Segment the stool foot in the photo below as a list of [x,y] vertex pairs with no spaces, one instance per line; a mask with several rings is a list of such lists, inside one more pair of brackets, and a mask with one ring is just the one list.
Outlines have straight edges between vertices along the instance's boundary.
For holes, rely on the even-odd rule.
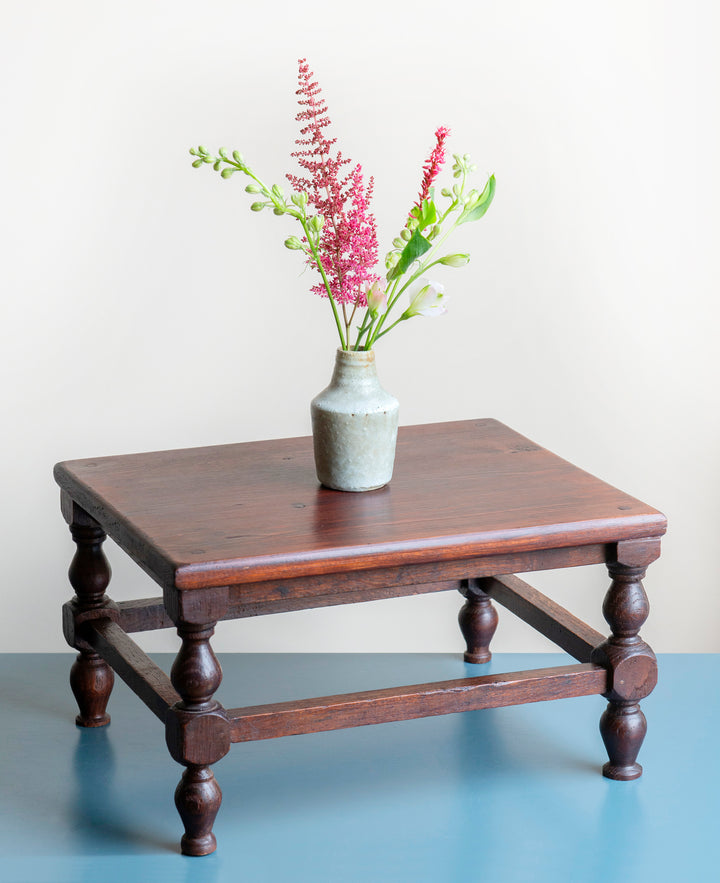
[[467,663],[479,664],[489,662],[492,656],[489,646],[496,630],[498,622],[498,615],[489,596],[480,587],[482,580],[464,580],[459,591],[467,599],[458,615],[459,625],[467,646],[464,658]]
[[185,828],[185,833],[181,840],[181,850],[184,855],[197,856],[207,855],[215,851],[217,844],[212,828],[221,804],[222,793],[210,767],[204,766],[188,766],[175,792],[175,803]]
[[629,781],[640,777],[643,771],[642,766],[635,761],[647,731],[646,718],[637,703],[622,704],[610,702],[600,721],[600,730],[610,761],[603,766],[603,775],[607,778],[623,781]]
[[114,682],[114,675],[112,670],[98,654],[81,650],[73,664],[70,674],[70,685],[78,705],[80,713],[76,716],[76,725],[87,728],[103,727],[110,723],[110,716],[105,712]]

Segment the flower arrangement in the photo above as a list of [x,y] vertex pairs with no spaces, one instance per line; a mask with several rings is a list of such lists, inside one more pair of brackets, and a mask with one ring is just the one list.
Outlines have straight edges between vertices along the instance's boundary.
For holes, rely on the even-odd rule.
[[[326,130],[331,123],[321,89],[304,58],[299,61],[297,96],[300,109],[295,119],[302,125],[294,156],[305,175],[286,175],[293,191],[288,199],[279,185],[266,186],[238,152],[220,148],[214,156],[203,145],[190,150],[195,168],[209,163],[226,180],[239,171],[251,179],[245,190],[256,198],[250,209],[257,212],[270,208],[278,216],[288,215],[299,222],[303,236],[291,236],[284,241],[286,248],[303,252],[308,265],[319,273],[320,279],[311,290],[329,299],[342,350],[371,350],[374,344],[400,323],[416,316],[436,316],[445,312],[445,287],[424,275],[434,265],[461,267],[469,262],[469,254],[442,254],[442,247],[450,234],[460,225],[483,217],[493,200],[496,179],[491,174],[482,191],[468,188],[468,178],[476,169],[468,155],[453,154],[452,173],[456,183],[440,192],[446,203],[436,204],[434,183],[444,164],[448,129],[441,126],[435,132],[436,144],[424,165],[420,192],[386,258],[384,279],[377,273],[378,247],[375,218],[369,210],[374,184],[372,177],[365,185],[362,167],[358,164],[347,170],[351,161],[333,148],[337,139],[327,137]],[[402,313],[395,309],[404,295],[409,301]]]

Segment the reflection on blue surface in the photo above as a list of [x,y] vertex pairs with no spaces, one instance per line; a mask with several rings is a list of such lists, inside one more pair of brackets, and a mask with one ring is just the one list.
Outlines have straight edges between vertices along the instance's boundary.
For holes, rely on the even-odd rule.
[[[720,766],[716,749],[720,718],[716,684],[720,679],[720,656],[662,656],[658,689],[643,704],[650,728],[641,756],[646,775],[632,783],[611,782],[599,774],[605,756],[597,725],[605,701],[589,697],[237,745],[215,768],[225,798],[215,826],[219,851],[199,860],[178,855],[180,827],[172,796],[182,770],[167,754],[161,723],[117,680],[108,728],[85,730],[74,727],[74,703],[66,682],[72,655],[0,655],[0,857],[2,883],[102,883],[158,881],[313,881],[383,881],[443,883],[485,881],[655,881],[716,879],[720,850],[716,831],[720,814]],[[471,674],[566,664],[564,655],[502,655],[480,669],[452,655],[257,655],[224,655],[225,680],[218,697],[231,706],[453,678]],[[172,659],[158,656],[166,671]]]

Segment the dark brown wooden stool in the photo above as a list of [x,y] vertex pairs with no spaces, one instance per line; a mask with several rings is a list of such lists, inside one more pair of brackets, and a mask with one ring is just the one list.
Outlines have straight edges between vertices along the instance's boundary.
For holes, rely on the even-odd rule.
[[[76,596],[62,608],[66,640],[80,652],[70,674],[79,709],[78,725],[97,728],[110,722],[106,710],[115,671],[164,723],[169,753],[186,768],[174,797],[185,828],[181,850],[188,855],[206,855],[217,847],[212,828],[222,797],[211,767],[229,751],[231,743],[567,697],[602,694],[609,702],[599,724],[609,757],[602,774],[613,779],[635,779],[643,772],[636,760],[647,726],[638,702],[651,692],[657,680],[655,655],[638,634],[649,612],[642,581],[647,566],[657,558],[667,521],[661,513],[575,467],[492,419],[401,428],[392,484],[367,494],[340,493],[317,486],[309,437],[72,461],[56,465],[55,477],[62,490],[62,509],[77,547],[69,574]],[[219,620],[447,590],[459,590],[466,599],[459,616],[468,662],[485,663],[498,618],[492,602],[499,602],[575,658],[579,664],[227,710],[213,698],[223,674],[209,642]],[[606,638],[512,574],[605,563],[612,580],[602,609],[612,634]],[[116,603],[105,594],[111,572],[101,546],[107,534],[162,587],[163,597]],[[168,678],[132,640],[129,633],[175,626],[183,643]]]

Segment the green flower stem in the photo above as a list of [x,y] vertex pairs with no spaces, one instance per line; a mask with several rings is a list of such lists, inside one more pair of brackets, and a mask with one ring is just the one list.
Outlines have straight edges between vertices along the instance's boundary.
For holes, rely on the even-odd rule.
[[[378,317],[376,313],[375,318],[373,316],[369,308],[368,308],[358,331],[358,335],[353,349],[357,352],[360,348],[360,342],[363,336],[370,333]],[[365,348],[369,349],[366,342]],[[368,319],[371,319],[368,325]]]
[[370,349],[379,336],[382,328],[389,313],[390,313],[398,299],[408,285],[412,282],[415,277],[413,275],[397,293],[395,293],[401,277],[395,280],[388,295],[388,300],[387,307],[382,316],[380,316],[374,329],[372,327],[365,346]]
[[323,280],[332,309],[343,351],[348,349],[348,347],[343,332],[340,318],[335,300],[332,294],[330,286],[320,258],[314,244],[312,235],[307,222],[307,217],[303,208],[303,214],[298,219],[301,224],[314,258]]
[[396,325],[410,317],[404,312],[399,318],[394,321],[391,325],[384,330],[374,335],[373,342],[379,340],[383,336],[391,331]]

